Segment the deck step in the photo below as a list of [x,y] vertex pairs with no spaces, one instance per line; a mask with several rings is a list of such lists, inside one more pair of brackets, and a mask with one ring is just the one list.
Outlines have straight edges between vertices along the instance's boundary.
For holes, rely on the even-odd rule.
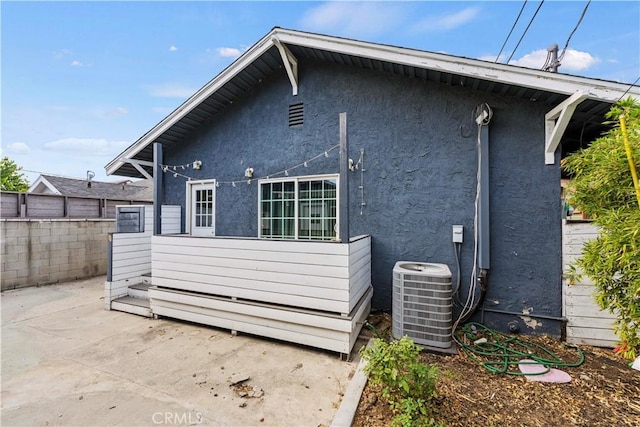
[[128,296],[135,298],[149,299],[148,298],[148,290],[151,285],[149,284],[142,283],[138,284],[132,285],[128,287]]
[[152,312],[150,306],[150,300],[141,298],[135,298],[130,296],[126,296],[113,300],[111,303],[111,309],[113,310],[125,312],[142,316],[147,317],[153,317]]

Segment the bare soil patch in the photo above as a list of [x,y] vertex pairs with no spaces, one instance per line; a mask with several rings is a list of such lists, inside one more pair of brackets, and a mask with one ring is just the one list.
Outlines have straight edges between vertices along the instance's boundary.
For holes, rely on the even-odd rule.
[[[626,360],[614,354],[612,350],[588,346],[579,346],[585,356],[585,362],[577,367],[561,368],[571,376],[571,382],[562,384],[530,381],[523,377],[491,373],[460,351],[457,355],[446,355],[423,352],[423,362],[437,365],[442,375],[437,385],[438,397],[433,403],[433,415],[436,421],[449,426],[640,426],[640,372],[630,368]],[[389,426],[393,417],[388,405],[380,395],[380,390],[367,384],[360,401],[353,427]],[[519,338],[536,342],[551,350],[565,360],[576,360],[576,351],[557,339],[544,336],[531,337],[527,336]],[[372,315],[369,321],[379,329],[381,334],[388,333],[390,326],[389,315]]]

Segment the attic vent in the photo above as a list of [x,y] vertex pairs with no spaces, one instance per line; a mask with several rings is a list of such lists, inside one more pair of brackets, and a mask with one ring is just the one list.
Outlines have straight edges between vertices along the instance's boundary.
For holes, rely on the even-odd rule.
[[289,106],[289,127],[297,126],[299,125],[303,125],[304,119],[304,107],[302,102],[297,104],[293,104]]

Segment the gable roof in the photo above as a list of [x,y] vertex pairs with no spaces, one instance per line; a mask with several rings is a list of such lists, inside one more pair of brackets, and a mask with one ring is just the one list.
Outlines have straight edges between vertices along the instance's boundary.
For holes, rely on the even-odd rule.
[[276,70],[284,65],[292,85],[293,94],[297,94],[297,60],[306,58],[399,74],[409,77],[434,81],[453,86],[466,86],[478,91],[516,97],[548,104],[550,110],[577,93],[587,98],[577,106],[574,113],[575,125],[580,127],[585,135],[589,134],[588,125],[599,131],[606,111],[623,95],[640,99],[640,86],[526,68],[449,55],[285,29],[276,27],[251,47],[241,56],[171,113],[105,166],[107,174],[135,177],[151,177],[153,173],[153,142],[159,142],[166,146],[177,144],[186,135],[249,91]]
[[114,200],[131,201],[153,201],[153,182],[150,180],[145,180],[134,182],[125,181],[123,182],[111,182],[91,181],[91,187],[88,186],[88,181],[84,179],[72,178],[51,175],[41,174],[28,189],[27,193],[46,194],[53,194],[77,197],[98,198]]

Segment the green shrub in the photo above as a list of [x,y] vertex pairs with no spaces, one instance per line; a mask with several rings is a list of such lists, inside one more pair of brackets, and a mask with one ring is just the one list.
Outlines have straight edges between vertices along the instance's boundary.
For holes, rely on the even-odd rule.
[[[633,358],[640,353],[640,212],[635,193],[620,126],[615,121],[615,126],[587,148],[572,154],[563,160],[563,168],[573,176],[569,189],[569,203],[590,214],[600,230],[597,238],[584,244],[582,255],[568,270],[569,282],[577,282],[582,274],[591,278],[596,288],[595,299],[600,307],[616,314],[615,331],[621,341],[616,350],[625,357]],[[640,170],[640,105],[632,100],[626,100],[613,107],[606,117],[616,120],[624,114],[627,124],[629,144],[636,168]]]
[[432,398],[437,396],[436,391],[436,383],[439,377],[439,371],[437,367],[420,363],[420,348],[414,344],[412,340],[405,336],[401,339],[389,343],[379,338],[375,339],[372,345],[361,350],[361,355],[368,363],[364,369],[367,374],[372,385],[381,386],[382,397],[387,400],[395,416],[393,422],[394,426],[430,426],[436,424],[429,415],[429,405]]

